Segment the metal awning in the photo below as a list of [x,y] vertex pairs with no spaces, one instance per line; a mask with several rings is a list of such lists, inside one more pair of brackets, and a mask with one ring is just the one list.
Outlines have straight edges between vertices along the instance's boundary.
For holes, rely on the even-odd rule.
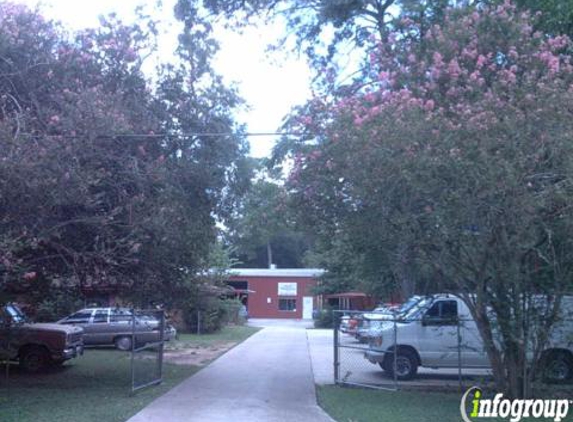
[[341,293],[329,294],[325,296],[328,299],[350,298],[365,298],[369,297],[368,295],[362,292],[345,292]]
[[241,289],[233,288],[234,292],[236,293],[245,294],[256,293],[256,291],[248,289]]

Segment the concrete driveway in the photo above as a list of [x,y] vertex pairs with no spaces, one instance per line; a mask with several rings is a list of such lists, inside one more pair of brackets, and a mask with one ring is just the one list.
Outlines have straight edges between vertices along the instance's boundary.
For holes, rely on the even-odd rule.
[[281,327],[283,328],[287,327],[296,328],[313,328],[314,324],[313,320],[295,319],[273,319],[253,318],[248,319],[248,325],[251,326],[265,328]]
[[292,321],[273,321],[272,324],[260,324],[266,327],[175,388],[153,402],[133,417],[127,422],[185,422],[189,421],[224,422],[260,421],[271,422],[294,421],[298,422],[333,421],[316,403],[314,383],[306,335],[306,324]]

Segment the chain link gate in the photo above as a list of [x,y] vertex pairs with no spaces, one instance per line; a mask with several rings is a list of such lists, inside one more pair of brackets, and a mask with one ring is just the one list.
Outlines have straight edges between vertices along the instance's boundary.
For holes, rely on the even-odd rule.
[[162,310],[132,310],[131,327],[131,394],[142,389],[162,383],[163,379],[163,367],[164,345],[166,338],[166,323],[165,312]]
[[[334,326],[334,379],[336,384],[354,386],[382,389],[395,391],[398,390],[398,381],[395,376],[392,378],[383,378],[378,376],[377,372],[381,372],[379,368],[375,368],[364,357],[369,348],[369,344],[365,337],[361,336],[368,328],[369,321],[363,318],[364,311],[335,311]],[[372,315],[377,314],[376,312],[368,312]],[[394,329],[394,334],[398,331]]]

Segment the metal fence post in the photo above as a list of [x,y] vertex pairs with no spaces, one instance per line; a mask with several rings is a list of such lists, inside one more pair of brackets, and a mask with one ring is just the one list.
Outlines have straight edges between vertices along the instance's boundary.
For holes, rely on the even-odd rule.
[[159,348],[159,354],[157,362],[158,362],[158,376],[160,384],[163,380],[163,362],[164,348],[165,338],[166,318],[165,311],[161,309],[160,314],[160,335],[159,339],[160,343]]
[[397,356],[398,352],[397,339],[397,322],[396,315],[394,315],[393,320],[393,331],[394,341],[393,346],[394,344],[393,363],[393,368],[394,388],[396,390],[398,390],[397,368]]
[[334,320],[333,326],[334,331],[333,335],[334,357],[334,380],[335,384],[339,384],[339,343],[339,325],[340,317],[337,311],[333,311]]
[[457,336],[458,368],[458,376],[460,392],[461,394],[463,391],[462,368],[462,351],[461,353],[462,342],[460,324],[460,319],[458,316],[457,321]]
[[[524,343],[526,351],[524,355],[523,368],[523,385],[522,398],[527,400],[529,393],[529,387],[528,366],[529,364],[527,356],[527,351],[529,347],[528,342],[529,342],[528,335],[528,324],[525,322],[523,327],[524,333]],[[533,361],[531,363],[533,366]]]
[[135,341],[136,321],[135,308],[130,310],[132,318],[131,324],[132,328],[131,337],[131,392],[133,394],[135,390],[136,383],[135,376],[135,352],[136,354],[135,345]]

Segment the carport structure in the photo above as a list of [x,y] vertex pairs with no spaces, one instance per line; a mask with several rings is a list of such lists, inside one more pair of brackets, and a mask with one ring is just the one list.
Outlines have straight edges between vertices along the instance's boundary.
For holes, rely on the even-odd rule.
[[326,295],[325,298],[330,306],[339,310],[368,310],[374,308],[376,304],[375,298],[366,294],[366,293],[355,291],[347,292]]

